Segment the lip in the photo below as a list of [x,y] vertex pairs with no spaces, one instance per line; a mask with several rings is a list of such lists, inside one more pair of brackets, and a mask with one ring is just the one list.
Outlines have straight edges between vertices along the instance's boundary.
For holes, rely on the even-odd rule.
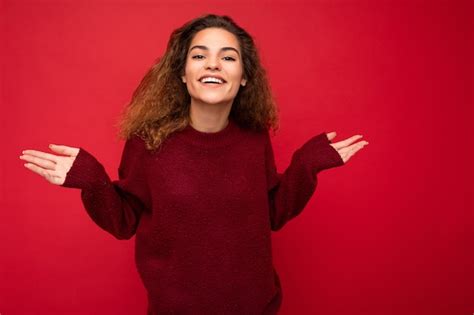
[[200,83],[202,78],[203,79],[205,77],[212,77],[217,78],[223,81],[223,83],[226,83],[227,82],[223,77],[219,75],[210,74],[206,74],[202,76],[198,79],[198,80]]
[[226,84],[225,82],[220,84],[212,84],[204,83],[200,81],[198,81],[200,85],[204,86],[202,87],[211,88],[217,88],[221,87]]

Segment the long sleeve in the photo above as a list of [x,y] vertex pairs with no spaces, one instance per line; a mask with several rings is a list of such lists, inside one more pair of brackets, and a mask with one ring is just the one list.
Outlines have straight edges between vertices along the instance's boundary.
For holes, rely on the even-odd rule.
[[344,163],[338,152],[333,147],[329,145],[331,143],[324,132],[308,140],[304,145],[294,152],[290,164],[284,173],[277,172],[273,150],[268,132],[266,132],[265,149],[266,167],[271,226],[272,231],[278,231],[290,220],[298,215],[304,208],[316,189],[317,183],[317,174],[323,170],[343,165]]
[[144,167],[145,163],[144,156],[146,148],[142,139],[135,136],[125,143],[118,172],[119,180],[111,181],[102,164],[91,154],[81,147],[71,168],[67,173],[65,181],[61,186],[81,189],[81,198],[84,206],[89,215],[97,225],[118,239],[129,239],[135,234],[141,215],[149,201],[148,189],[144,174]]

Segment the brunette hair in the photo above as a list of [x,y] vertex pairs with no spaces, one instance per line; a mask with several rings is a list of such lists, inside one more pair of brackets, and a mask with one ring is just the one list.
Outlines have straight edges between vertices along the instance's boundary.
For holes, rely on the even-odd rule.
[[154,150],[172,133],[184,129],[189,123],[189,110],[191,99],[186,87],[180,79],[184,73],[187,57],[187,53],[192,40],[196,33],[206,28],[215,27],[224,29],[235,35],[239,43],[242,57],[244,77],[247,81],[246,86],[240,86],[229,115],[240,127],[260,131],[273,129],[274,133],[279,127],[278,111],[265,70],[261,64],[256,45],[249,34],[229,17],[212,14],[206,14],[190,21],[173,31],[169,39],[164,55],[156,60],[155,64],[148,71],[134,92],[131,102],[122,110],[118,123],[119,130],[118,137],[125,140],[130,139],[133,135],[137,135],[145,141],[147,149]]

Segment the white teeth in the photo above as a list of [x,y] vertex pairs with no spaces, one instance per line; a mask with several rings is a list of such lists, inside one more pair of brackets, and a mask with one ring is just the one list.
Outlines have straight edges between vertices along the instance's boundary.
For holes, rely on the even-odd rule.
[[211,77],[206,77],[201,79],[201,82],[205,83],[210,82],[215,82],[221,84],[223,83],[223,80],[217,78]]

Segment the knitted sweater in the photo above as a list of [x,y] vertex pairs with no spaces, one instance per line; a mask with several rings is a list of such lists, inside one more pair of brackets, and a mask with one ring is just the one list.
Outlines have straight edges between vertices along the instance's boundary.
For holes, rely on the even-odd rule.
[[148,294],[148,314],[228,314],[243,315],[277,314],[282,300],[282,291],[279,279],[272,262],[271,231],[278,231],[291,219],[301,213],[317,186],[317,172],[344,164],[338,152],[330,145],[325,132],[313,137],[294,153],[290,164],[283,174],[277,172],[269,133],[252,131],[242,128],[230,118],[228,124],[222,131],[211,133],[200,132],[189,125],[183,130],[173,133],[164,141],[160,150],[153,152],[146,149],[144,141],[136,136],[126,141],[118,170],[119,180],[111,181],[104,168],[91,154],[81,147],[62,187],[81,188],[81,199],[88,214],[97,225],[118,239],[129,239],[135,235],[135,259],[137,270]]

